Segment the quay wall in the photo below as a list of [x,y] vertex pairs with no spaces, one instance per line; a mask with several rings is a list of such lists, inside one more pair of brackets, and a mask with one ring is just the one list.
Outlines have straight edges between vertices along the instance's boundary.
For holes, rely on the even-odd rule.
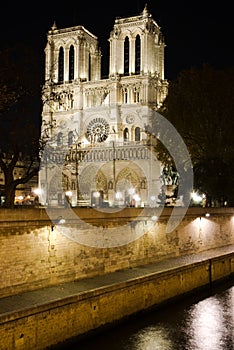
[[[185,215],[182,219],[182,209],[178,208],[173,218],[174,228],[168,232],[168,225],[172,212],[172,208],[165,208],[159,213],[156,208],[140,209],[142,208],[127,208],[115,212],[99,211],[91,208],[55,209],[49,212],[46,208],[21,208],[13,209],[0,209],[0,297],[8,296],[57,284],[105,274],[188,254],[194,254],[211,249],[234,244],[234,208],[209,208],[210,217],[205,217],[206,209],[202,208],[189,208]],[[65,218],[65,223],[61,224],[58,218]]]
[[78,294],[55,302],[37,306],[6,315],[0,316],[0,350],[17,350],[21,349],[28,350],[42,350],[70,339],[115,322],[128,316],[140,311],[146,310],[172,298],[180,296],[195,289],[208,285],[213,282],[234,274],[234,253],[230,253],[225,255],[201,261],[184,266],[175,268],[158,273],[154,273],[133,279],[106,286]]

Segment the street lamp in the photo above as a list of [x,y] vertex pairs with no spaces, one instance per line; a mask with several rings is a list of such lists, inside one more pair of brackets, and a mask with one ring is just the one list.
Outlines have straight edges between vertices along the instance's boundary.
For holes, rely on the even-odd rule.
[[72,191],[69,190],[65,192],[65,202],[66,200],[65,205],[66,205],[70,206],[71,203]]
[[76,199],[77,203],[78,206],[79,202],[79,198],[80,196],[79,187],[79,180],[78,178],[79,174],[78,170],[79,171],[78,167],[79,163],[78,154],[78,146],[76,143],[76,148],[75,167],[76,183],[77,201]]

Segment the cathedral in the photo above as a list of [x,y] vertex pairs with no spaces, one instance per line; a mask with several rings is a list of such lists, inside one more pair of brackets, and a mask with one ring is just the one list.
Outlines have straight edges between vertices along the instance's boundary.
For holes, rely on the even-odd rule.
[[116,18],[109,36],[109,78],[102,78],[101,69],[102,54],[97,37],[81,25],[68,28],[58,29],[55,22],[47,34],[47,43],[45,49],[45,81],[42,91],[42,99],[43,103],[41,136],[44,143],[41,168],[39,174],[40,201],[43,205],[54,206],[64,205],[101,207],[122,206],[156,206],[162,185],[161,179],[162,167],[154,151],[156,139],[154,134],[150,133],[153,115],[161,105],[167,94],[168,84],[164,77],[164,54],[165,44],[161,30],[146,6],[139,15],[125,18]]

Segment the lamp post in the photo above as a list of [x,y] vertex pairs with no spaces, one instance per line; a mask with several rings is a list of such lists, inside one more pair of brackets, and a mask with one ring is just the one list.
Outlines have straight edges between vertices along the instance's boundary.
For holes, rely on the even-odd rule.
[[114,141],[113,142],[113,184],[114,192],[114,196],[116,196],[116,153]]
[[76,153],[75,162],[76,160],[75,166],[76,182],[76,187],[77,201],[77,205],[79,205],[79,199],[80,195],[79,188],[79,171],[78,173],[79,169],[79,165],[78,152],[78,144],[76,144]]
[[47,156],[47,150],[45,153],[45,180],[46,184],[45,182],[46,188],[46,196],[45,203],[47,207],[49,203],[48,204],[49,199],[48,190],[49,186],[48,185],[48,171]]

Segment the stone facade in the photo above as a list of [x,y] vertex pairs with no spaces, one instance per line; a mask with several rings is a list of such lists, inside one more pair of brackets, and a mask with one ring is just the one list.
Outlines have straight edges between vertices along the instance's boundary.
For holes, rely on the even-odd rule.
[[168,84],[164,76],[164,51],[165,45],[161,30],[146,7],[138,16],[116,19],[109,38],[110,47],[109,58],[109,79],[101,79],[101,52],[97,37],[81,26],[59,29],[54,25],[48,33],[45,51],[45,82],[42,93],[43,106],[42,119],[42,136],[47,142],[42,159],[42,166],[39,176],[39,186],[41,190],[41,203],[55,206],[64,204],[65,192],[69,193],[71,205],[97,205],[97,197],[108,206],[119,205],[147,205],[152,197],[157,199],[162,184],[160,183],[161,167],[153,150],[153,146],[156,142],[155,133],[151,132],[153,115],[166,97]]

